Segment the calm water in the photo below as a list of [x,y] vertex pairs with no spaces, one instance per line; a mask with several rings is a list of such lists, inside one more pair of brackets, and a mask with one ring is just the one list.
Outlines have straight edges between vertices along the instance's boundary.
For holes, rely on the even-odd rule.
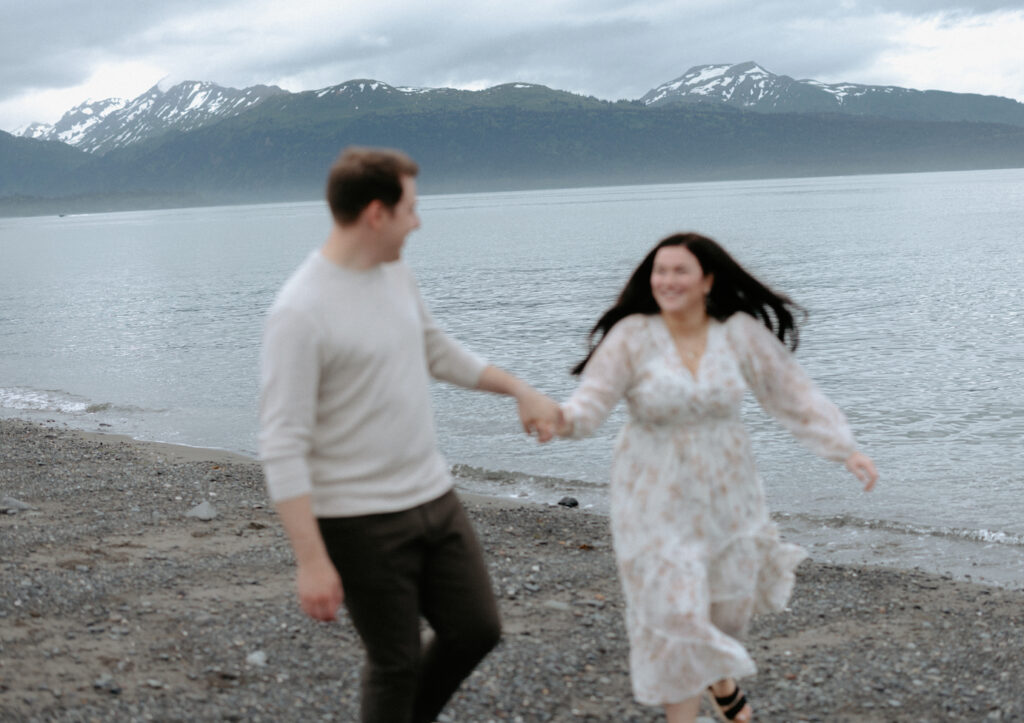
[[[798,358],[847,414],[864,449],[875,458],[883,475],[877,492],[865,496],[841,468],[815,459],[750,404],[749,415],[765,485],[786,535],[810,547],[815,558],[924,568],[1018,587],[1024,584],[1024,353],[1024,170],[1011,170],[434,196],[420,199],[423,228],[410,238],[406,255],[439,322],[468,346],[559,398],[567,396],[575,383],[566,371],[582,354],[586,332],[654,241],[676,230],[698,230],[720,240],[749,268],[811,310]],[[284,278],[324,238],[330,224],[320,203],[0,220],[0,414],[130,434],[136,437],[255,454],[258,354],[262,316]],[[466,487],[548,503],[569,492],[601,511],[612,442],[624,417],[621,407],[595,439],[537,447],[518,433],[514,407],[507,399],[438,386],[434,392],[442,446]]]

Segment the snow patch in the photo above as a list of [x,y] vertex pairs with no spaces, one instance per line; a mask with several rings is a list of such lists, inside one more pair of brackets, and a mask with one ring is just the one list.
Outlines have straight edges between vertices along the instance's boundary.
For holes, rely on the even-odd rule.
[[210,94],[210,91],[200,91],[200,88],[197,86],[195,94],[187,108],[185,110],[186,113],[192,110],[197,109],[203,106]]
[[689,77],[683,82],[688,85],[696,85],[723,76],[728,69],[733,66],[727,65],[710,65],[701,67],[696,75]]

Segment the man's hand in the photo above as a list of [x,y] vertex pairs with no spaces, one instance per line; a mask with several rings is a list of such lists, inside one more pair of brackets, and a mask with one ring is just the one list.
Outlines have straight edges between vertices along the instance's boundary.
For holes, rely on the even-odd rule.
[[340,577],[330,559],[311,508],[311,500],[309,494],[281,501],[275,504],[283,526],[291,542],[297,565],[296,584],[300,604],[304,612],[314,619],[321,621],[331,621],[336,619],[338,609],[343,601],[343,590]]
[[344,595],[340,577],[328,558],[314,562],[299,565],[296,576],[297,591],[301,607],[305,613],[315,620],[326,622],[336,620],[337,612],[343,601]]
[[477,384],[477,388],[486,391],[513,396],[517,400],[519,414],[523,429],[528,434],[536,434],[539,442],[547,442],[564,423],[560,407],[552,400],[536,390],[525,382],[499,368],[489,365],[482,372]]

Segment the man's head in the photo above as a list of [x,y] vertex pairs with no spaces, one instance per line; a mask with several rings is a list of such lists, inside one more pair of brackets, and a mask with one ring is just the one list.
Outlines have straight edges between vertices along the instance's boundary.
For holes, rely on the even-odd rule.
[[354,224],[367,207],[376,201],[386,209],[393,212],[402,197],[404,188],[403,179],[414,179],[419,170],[417,164],[405,154],[395,150],[370,148],[350,147],[341,154],[330,170],[326,191],[327,199],[334,221],[343,227]]

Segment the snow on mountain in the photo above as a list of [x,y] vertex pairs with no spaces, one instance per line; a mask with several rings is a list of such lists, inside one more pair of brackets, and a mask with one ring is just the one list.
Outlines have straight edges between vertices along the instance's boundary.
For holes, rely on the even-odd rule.
[[647,106],[676,102],[683,102],[695,100],[714,100],[743,105],[755,105],[774,91],[778,77],[753,62],[734,65],[727,64],[694,66],[682,76],[655,88],[640,99]]
[[341,84],[320,89],[312,92],[319,98],[328,97],[345,97],[356,100],[362,97],[366,98],[373,97],[379,98],[388,96],[397,97],[430,94],[444,94],[452,92],[449,88],[412,87],[406,86],[392,86],[381,81],[366,79],[348,80]]
[[[174,85],[163,81],[131,101],[117,98],[86,102],[68,111],[55,125],[33,123],[14,132],[16,136],[65,143],[91,153],[101,154],[170,132],[188,132],[240,114],[271,98],[278,99],[273,108],[277,121],[288,122],[289,114],[304,118],[317,117],[328,123],[342,114],[373,112],[414,112],[467,107],[478,105],[552,109],[598,100],[529,83],[509,83],[478,91],[443,88],[397,87],[376,80],[358,79],[317,90],[293,94],[273,86],[256,86],[240,90],[192,80]],[[906,120],[987,122],[1024,126],[1024,104],[1007,98],[847,83],[828,84],[815,80],[799,80],[772,73],[754,62],[695,66],[678,78],[654,88],[639,100],[650,107],[689,103],[724,104],[755,111],[781,113],[839,113]]]
[[846,83],[830,84],[815,80],[796,80],[788,76],[774,74],[753,62],[734,65],[705,65],[693,67],[682,76],[650,91],[640,101],[649,106],[688,103],[717,103],[760,112],[781,113],[833,113],[917,121],[978,122],[1024,125],[1024,104],[1008,98],[930,90],[925,91],[900,87]]
[[128,101],[118,98],[111,98],[99,101],[88,100],[66,112],[58,122],[52,125],[39,123],[34,123],[13,133],[15,135],[42,140],[58,141],[73,145],[79,145],[83,138],[87,137],[91,130],[104,121],[107,117],[123,108]]
[[53,128],[51,124],[37,122],[33,122],[25,126],[19,127],[11,131],[11,135],[34,139],[45,139],[45,136],[50,133]]
[[648,106],[672,103],[713,101],[752,109],[804,112],[838,110],[851,99],[877,94],[912,93],[921,92],[887,86],[875,86],[846,83],[829,84],[814,80],[795,80],[788,76],[773,74],[753,61],[739,64],[705,65],[692,67],[683,76],[655,88],[642,97],[641,101]]
[[399,89],[379,81],[362,79],[348,81],[344,83],[314,91],[317,97],[355,95],[380,91],[386,93],[397,92]]
[[901,92],[921,92],[892,86],[874,86],[845,83],[837,84],[827,84],[813,80],[799,81],[810,87],[819,89],[834,96],[840,105],[849,99],[863,96],[873,93],[895,94]]
[[187,81],[162,90],[159,84],[132,100],[110,99],[97,102],[88,101],[70,110],[55,125],[32,124],[14,134],[38,139],[61,141],[88,152],[101,154],[172,130],[185,132],[240,113],[265,99],[286,92],[274,86],[256,86],[241,90],[223,87],[207,82]]

